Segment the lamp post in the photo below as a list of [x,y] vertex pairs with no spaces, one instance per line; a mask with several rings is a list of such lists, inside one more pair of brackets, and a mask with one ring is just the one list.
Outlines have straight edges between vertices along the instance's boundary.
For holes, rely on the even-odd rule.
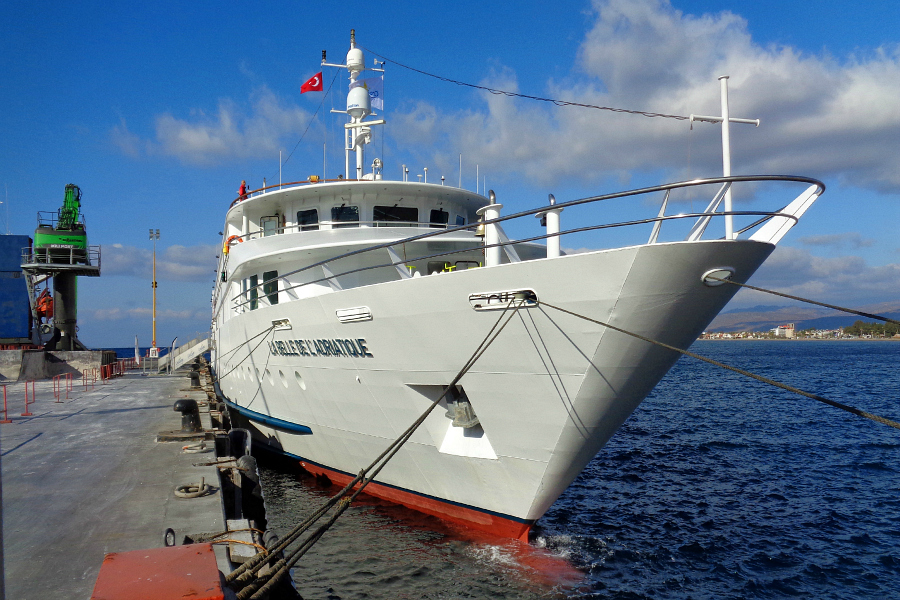
[[155,230],[151,228],[150,230],[150,238],[153,242],[153,261],[152,284],[152,289],[153,293],[152,300],[152,344],[150,352],[152,357],[154,355],[158,356],[158,351],[156,345],[156,291],[157,287],[156,274],[156,242],[160,236],[160,229]]

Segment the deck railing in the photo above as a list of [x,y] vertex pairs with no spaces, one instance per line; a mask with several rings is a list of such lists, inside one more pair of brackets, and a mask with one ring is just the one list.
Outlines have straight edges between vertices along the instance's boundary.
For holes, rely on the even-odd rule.
[[[735,231],[733,239],[759,228],[774,219],[777,226],[772,238],[776,243],[786,230],[825,189],[823,182],[808,177],[772,175],[768,176],[737,176],[692,180],[585,198],[532,209],[475,223],[432,230],[431,224],[418,224],[423,228],[427,227],[429,231],[407,237],[373,245],[343,253],[293,270],[249,288],[230,299],[233,308],[238,309],[267,296],[263,287],[281,279],[285,285],[277,291],[285,291],[315,284],[334,281],[339,277],[376,269],[395,269],[403,276],[406,264],[493,248],[500,248],[507,252],[510,262],[519,262],[513,246],[558,237],[588,232],[644,225],[653,225],[648,244],[658,243],[661,228],[664,223],[694,219],[694,223],[687,235],[685,241],[701,241],[713,218],[723,218],[727,215],[754,218],[749,224]],[[530,216],[540,216],[551,210],[559,210],[617,199],[643,196],[660,192],[665,193],[661,208],[655,217],[589,225],[511,240],[505,234],[500,224]],[[751,185],[765,182],[807,184],[808,188],[790,204],[776,211],[718,211],[719,206],[726,191],[741,183]],[[469,230],[477,227],[496,227],[500,235],[497,243],[482,243],[474,236],[472,246],[399,259],[391,247]],[[671,191],[716,186],[711,202],[704,211],[665,215]],[[380,250],[390,255],[391,261],[343,270],[330,268],[336,261]],[[300,283],[290,283],[286,277],[320,268],[325,276]],[[251,290],[258,290],[256,299],[249,299]],[[216,310],[217,315],[226,303],[219,303]]]
[[101,260],[101,246],[89,246],[85,248],[58,248],[44,247],[34,248],[29,246],[22,249],[22,265],[67,265],[71,266],[80,265],[100,268]]

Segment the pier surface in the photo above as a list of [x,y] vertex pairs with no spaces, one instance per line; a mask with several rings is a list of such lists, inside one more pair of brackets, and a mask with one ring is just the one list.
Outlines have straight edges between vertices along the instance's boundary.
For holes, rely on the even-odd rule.
[[195,499],[177,499],[173,492],[176,486],[201,480],[219,488],[216,467],[192,465],[213,460],[214,454],[182,454],[182,443],[157,443],[156,434],[181,428],[181,415],[172,409],[179,398],[206,399],[204,392],[189,391],[190,381],[184,375],[147,377],[134,373],[86,387],[78,379],[62,404],[55,401],[52,381],[36,382],[36,402],[28,407],[33,416],[24,416],[24,383],[7,386],[8,413],[13,422],[0,425],[0,459],[2,463],[2,534],[6,598],[13,600],[57,598],[89,599],[106,553],[163,547],[165,529],[174,528],[178,545],[186,534],[225,531],[221,492]]

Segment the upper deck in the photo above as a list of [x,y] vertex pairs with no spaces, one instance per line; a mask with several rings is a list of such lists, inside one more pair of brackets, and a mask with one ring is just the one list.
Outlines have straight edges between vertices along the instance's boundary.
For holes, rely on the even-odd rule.
[[[280,233],[375,227],[415,227],[444,228],[470,224],[479,220],[476,211],[490,202],[487,198],[467,190],[448,186],[417,182],[377,180],[335,180],[324,182],[298,182],[261,188],[233,201],[227,213],[224,235],[225,239],[243,241]],[[357,239],[359,235],[346,235]]]

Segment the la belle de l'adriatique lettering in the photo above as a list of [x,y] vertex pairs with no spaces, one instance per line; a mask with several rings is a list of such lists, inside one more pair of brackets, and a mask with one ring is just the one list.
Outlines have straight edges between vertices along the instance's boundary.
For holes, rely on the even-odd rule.
[[325,356],[371,358],[375,357],[368,349],[364,338],[353,340],[349,339],[281,340],[268,342],[270,353],[274,355],[291,356]]

